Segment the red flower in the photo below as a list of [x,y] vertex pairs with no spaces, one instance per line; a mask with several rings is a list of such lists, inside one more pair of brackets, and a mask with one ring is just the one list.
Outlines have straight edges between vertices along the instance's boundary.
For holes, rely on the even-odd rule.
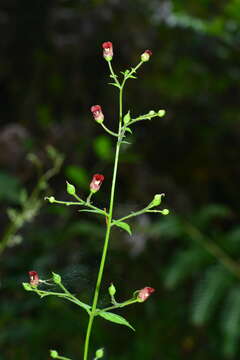
[[145,62],[149,61],[149,60],[152,55],[152,51],[150,50],[145,50],[143,54],[141,56],[141,61]]
[[107,61],[111,61],[113,56],[113,47],[112,42],[108,41],[109,42],[105,42],[102,44],[103,50],[103,56]]
[[38,273],[35,271],[29,271],[30,283],[30,285],[35,286],[37,286],[38,285],[40,280],[39,279]]
[[90,184],[90,191],[93,193],[97,192],[100,188],[101,185],[104,180],[104,176],[100,174],[95,174],[92,179],[91,183]]
[[154,291],[155,293],[155,289],[150,287],[145,287],[139,291],[138,294],[137,299],[138,297],[139,302],[144,302]]
[[104,114],[102,112],[101,106],[99,105],[95,105],[91,107],[91,111],[96,122],[97,121],[98,123],[102,123],[104,119]]

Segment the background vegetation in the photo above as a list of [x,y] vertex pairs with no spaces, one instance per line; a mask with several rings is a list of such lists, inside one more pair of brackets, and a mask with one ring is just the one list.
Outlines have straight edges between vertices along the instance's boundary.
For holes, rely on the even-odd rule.
[[[27,281],[27,270],[36,269],[45,279],[52,270],[62,275],[68,287],[85,298],[92,295],[102,242],[103,230],[101,219],[79,214],[72,209],[56,207],[44,203],[43,197],[50,194],[62,199],[66,199],[65,182],[66,178],[78,187],[80,194],[86,193],[93,173],[102,172],[107,178],[96,198],[104,208],[109,193],[112,165],[112,142],[91,119],[90,106],[97,103],[102,104],[108,125],[113,124],[117,100],[113,88],[108,85],[108,70],[101,54],[101,42],[112,41],[114,45],[114,67],[119,71],[137,63],[142,50],[152,49],[153,56],[140,72],[138,80],[129,82],[125,109],[137,115],[152,109],[166,108],[166,118],[138,125],[129,146],[122,152],[117,194],[118,206],[116,211],[120,214],[148,203],[155,193],[166,192],[164,207],[170,208],[172,214],[164,218],[145,215],[131,222],[134,233],[133,239],[117,228],[113,234],[101,301],[108,303],[107,285],[113,280],[122,299],[147,284],[158,290],[146,304],[127,309],[124,314],[137,329],[136,336],[127,329],[96,320],[92,350],[105,345],[107,357],[117,360],[162,359],[240,359],[240,275],[239,176],[240,124],[239,120],[240,40],[240,3],[236,0],[223,1],[205,0],[183,2],[178,0],[94,0],[30,1],[2,0],[0,11],[0,114],[1,130],[0,137],[1,265],[0,360],[45,360],[50,347],[78,360],[83,346],[83,331],[87,320],[84,313],[76,313],[74,307],[57,299],[42,300],[22,290],[21,281]],[[52,148],[45,150],[47,145],[53,146],[61,155],[55,153]]]

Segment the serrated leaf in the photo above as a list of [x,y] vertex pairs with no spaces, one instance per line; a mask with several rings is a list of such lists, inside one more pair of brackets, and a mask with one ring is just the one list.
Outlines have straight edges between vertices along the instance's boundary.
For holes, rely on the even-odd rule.
[[98,315],[111,322],[112,322],[129,327],[130,328],[134,331],[136,331],[135,330],[125,318],[117,314],[109,312],[102,311],[98,313]]
[[132,235],[131,229],[129,224],[126,223],[122,221],[115,221],[114,220],[113,225],[115,225],[123,229],[128,232],[129,235]]

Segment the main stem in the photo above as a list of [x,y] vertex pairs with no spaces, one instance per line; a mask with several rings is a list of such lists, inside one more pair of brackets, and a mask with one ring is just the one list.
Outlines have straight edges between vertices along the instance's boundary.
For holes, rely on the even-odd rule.
[[121,140],[122,114],[122,100],[123,84],[120,89],[119,98],[119,120],[118,139],[116,147],[114,165],[113,176],[112,180],[110,201],[109,210],[109,215],[107,221],[107,225],[105,238],[99,270],[97,279],[96,284],[91,313],[90,312],[89,319],[85,340],[84,351],[84,360],[88,359],[89,342],[91,334],[92,327],[96,311],[97,305],[100,289],[106,258],[108,247],[111,230],[111,226],[113,213],[114,200],[115,192],[116,180],[118,167],[120,147],[121,147]]

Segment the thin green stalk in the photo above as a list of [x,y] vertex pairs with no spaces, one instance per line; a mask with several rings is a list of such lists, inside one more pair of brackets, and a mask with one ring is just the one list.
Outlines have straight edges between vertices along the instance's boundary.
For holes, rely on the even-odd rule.
[[113,71],[110,61],[108,61],[109,68],[114,80],[119,86],[119,117],[118,140],[116,146],[114,165],[113,176],[112,181],[110,201],[108,218],[105,239],[102,254],[96,285],[93,299],[92,308],[90,315],[85,339],[84,352],[84,356],[83,360],[87,360],[88,358],[89,344],[94,318],[96,314],[98,300],[103,273],[105,264],[111,230],[113,211],[115,191],[117,173],[119,158],[119,154],[123,135],[122,132],[123,103],[123,89],[126,81],[129,77],[132,74],[141,66],[143,62],[141,62],[134,68],[130,72],[127,76],[125,76],[121,85]]
[[116,147],[114,165],[113,176],[112,181],[110,201],[109,209],[109,213],[105,238],[103,250],[99,270],[95,290],[93,301],[92,308],[89,319],[86,336],[85,340],[84,353],[84,360],[87,360],[88,356],[89,342],[93,323],[96,312],[97,305],[100,289],[103,274],[106,258],[108,247],[111,230],[111,227],[113,212],[114,201],[117,172],[118,167],[119,155],[121,143],[120,139],[121,131],[122,109],[122,88],[121,86],[119,96],[119,124],[118,141]]

